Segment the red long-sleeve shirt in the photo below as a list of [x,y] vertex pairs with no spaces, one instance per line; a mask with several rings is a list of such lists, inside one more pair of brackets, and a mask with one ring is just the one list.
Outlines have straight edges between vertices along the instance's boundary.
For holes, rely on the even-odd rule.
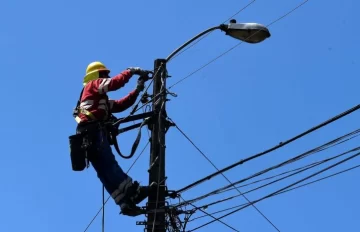
[[[118,100],[112,100],[108,98],[107,93],[108,92],[117,90],[124,86],[130,79],[133,76],[129,70],[125,70],[112,78],[99,78],[95,80],[89,82],[84,88],[83,93],[81,97],[80,104],[80,109],[84,109],[88,111],[98,120],[106,120],[110,113],[116,113],[121,112],[127,109],[134,104],[139,94],[138,90],[134,90],[124,97]],[[93,120],[86,115],[80,113],[78,115],[82,122]]]

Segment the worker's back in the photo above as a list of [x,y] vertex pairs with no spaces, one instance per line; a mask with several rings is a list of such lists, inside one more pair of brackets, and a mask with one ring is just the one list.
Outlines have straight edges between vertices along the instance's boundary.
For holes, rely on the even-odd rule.
[[95,120],[99,120],[101,121],[106,120],[109,114],[109,110],[110,106],[109,99],[106,93],[100,94],[99,88],[106,79],[104,78],[98,78],[100,79],[93,80],[86,84],[84,87],[80,102],[80,107],[79,117],[81,120],[81,122],[85,122]]

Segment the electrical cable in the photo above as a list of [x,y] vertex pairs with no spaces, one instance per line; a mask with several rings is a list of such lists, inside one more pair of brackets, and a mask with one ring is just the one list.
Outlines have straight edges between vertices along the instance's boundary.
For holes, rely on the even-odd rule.
[[[252,203],[256,203],[268,198],[269,198],[291,187],[308,179],[334,167],[339,165],[356,157],[360,155],[360,152],[359,152],[355,154],[338,162],[308,176],[295,182],[280,189],[257,200]],[[221,219],[237,212],[249,206],[251,204],[246,204],[246,205],[238,209],[231,211],[231,212],[221,216],[222,217],[220,217],[216,219]],[[210,224],[216,221],[215,219],[213,220],[208,222],[193,229],[187,232],[191,232],[201,228]]]
[[[304,187],[321,181],[338,175],[348,172],[357,168],[360,168],[360,164],[359,164],[341,171],[326,176],[304,184],[288,189],[280,192],[274,195],[275,196],[288,192]],[[208,213],[212,215],[227,211],[232,209],[241,207],[247,204],[245,203],[242,204],[217,211],[210,213]],[[188,221],[189,222],[191,222],[204,217],[207,217],[207,215],[201,215],[203,216],[199,216]]]
[[160,93],[155,96],[149,101],[148,102],[143,104],[139,109],[138,106],[140,103],[142,98],[147,92],[147,91],[153,82],[154,81],[154,77],[157,75],[158,71],[162,68],[163,64],[163,62],[158,68],[155,72],[154,71],[153,77],[142,95],[141,96],[137,103],[134,106],[132,110],[129,115],[123,118],[117,120],[114,124],[117,125],[121,123],[121,121],[123,121],[141,109],[146,106],[153,100],[158,96],[160,95]]
[[[126,117],[121,120],[123,120],[127,118],[132,115],[143,107],[147,105],[162,93],[161,92],[159,93],[146,103],[144,104],[139,108],[138,107],[140,100],[135,104],[131,113]],[[233,17],[237,15],[254,3],[257,0],[254,0],[248,4],[244,7],[242,8],[226,20],[225,19],[224,23]],[[195,45],[196,44],[201,40],[213,32],[210,32],[210,33],[201,38],[197,41],[182,51],[180,52],[171,59],[172,60],[176,57],[184,52]],[[153,78],[150,83],[142,95],[142,97],[145,95],[148,89],[153,82]],[[162,68],[162,64],[156,71],[154,69],[155,73],[153,76],[156,76],[158,71]]]
[[326,121],[316,126],[311,128],[304,132],[298,135],[283,142],[273,147],[262,152],[256,154],[247,158],[241,160],[214,173],[209,175],[186,186],[176,191],[176,193],[180,193],[190,189],[205,181],[207,181],[216,176],[222,173],[251,160],[258,158],[278,149],[294,141],[299,139],[304,136],[309,134],[329,124],[336,121],[345,116],[351,113],[352,113],[360,108],[360,104],[356,106],[346,111],[345,111],[334,117],[329,119]]
[[[207,214],[207,216],[209,216],[215,219],[216,219],[215,217],[203,210],[202,209],[197,207],[191,203],[189,204],[191,205],[195,208],[196,208],[205,214]],[[224,222],[219,219],[220,220],[216,220],[218,221],[229,228],[235,231],[239,232],[241,232],[228,224]],[[186,200],[182,197],[180,196],[182,200],[186,202]]]
[[[200,147],[196,146],[194,142],[179,128],[177,124],[176,124],[169,118],[174,124],[175,126],[182,135],[195,147],[210,164],[218,171],[219,171],[219,169],[199,148]],[[272,225],[276,230],[280,232],[280,230],[274,225],[272,221],[267,217],[254,205],[252,205],[260,215]],[[220,174],[232,185],[235,190],[239,192],[239,194],[243,196],[250,204],[251,201],[244,195],[243,195],[241,191],[235,186],[234,185],[223,173]]]
[[[240,41],[240,42],[226,51],[222,53],[208,62],[203,65],[189,74],[172,85],[167,89],[169,89],[182,82],[186,79],[193,75],[199,71],[203,69],[223,56],[237,47],[241,44],[245,42],[244,41]],[[271,22],[270,24],[266,25],[266,27],[270,27],[270,26],[284,18],[309,1],[310,0],[305,0],[300,4],[290,11],[288,12],[284,15]],[[261,31],[262,30],[258,30],[258,31],[251,35],[244,40],[246,40],[252,37]]]
[[[275,178],[276,177],[282,176],[286,174],[290,173],[306,168],[310,166],[315,165],[323,161],[323,160],[321,161],[317,161],[310,164],[305,165],[301,167],[297,168],[287,171],[265,178],[258,180],[245,184],[236,187],[240,188],[245,187],[258,183]],[[218,194],[226,192],[232,190],[230,189],[224,189],[226,190],[219,191]],[[336,144],[332,146],[339,145],[337,144]],[[357,136],[359,136],[358,134]]]
[[[143,107],[148,106],[148,104],[158,96],[161,94],[157,94],[159,95],[154,96],[151,100],[144,104],[139,108],[138,107],[138,106],[141,101],[141,97],[140,99],[135,105],[133,108],[133,109],[129,115],[116,121],[115,123],[118,124],[122,121],[126,119],[132,115],[136,112],[143,108]],[[84,231],[85,232],[87,231],[90,226],[96,218],[103,208],[106,203],[107,203],[111,196],[109,196],[103,205],[95,215],[88,225]],[[139,155],[132,164],[128,171],[127,170],[127,174],[135,164],[140,157],[143,153],[150,142],[148,142],[145,146],[144,148]],[[153,81],[153,77],[150,83],[142,95],[142,97],[143,97],[151,85]],[[162,63],[161,66],[156,70],[153,76],[157,75],[158,72],[162,66]]]
[[[107,203],[111,196],[108,196],[107,200],[104,202],[102,206],[95,215],[89,223],[85,229],[84,232],[86,232],[88,229],[92,224],[101,211],[104,207],[106,203]],[[140,153],[129,168],[126,173],[128,174],[129,172],[136,163],[143,153],[149,144],[151,142],[148,142]]]
[[103,184],[102,193],[102,232],[106,231],[105,230],[105,210],[104,206],[105,202],[105,188]]
[[[243,193],[243,194],[247,194],[251,192],[253,192],[260,189],[273,184],[280,181],[291,177],[305,171],[309,170],[318,166],[322,164],[326,163],[343,156],[360,149],[360,147],[357,147],[342,153],[338,155],[336,155],[330,158],[325,159],[321,161],[316,162],[309,166],[305,168],[299,170],[286,176],[280,178],[270,182],[254,188],[247,191]],[[209,203],[205,205],[198,207],[201,208],[208,207],[213,205],[221,203],[227,201],[231,200],[238,197],[242,195],[242,194],[238,194],[224,199]]]
[[[120,123],[122,119],[123,120],[124,120],[132,115],[139,110],[147,105],[151,102],[157,97],[163,93],[161,92],[154,96],[153,96],[151,100],[144,104],[139,108],[138,107],[140,100],[134,105],[133,109],[130,114],[126,117],[118,120],[116,123]],[[253,3],[256,1],[254,0],[251,2],[243,8],[241,9],[232,16],[230,17],[233,17],[240,13],[241,12]],[[196,43],[192,45],[187,48],[178,54],[173,57],[172,59],[179,55],[188,49],[193,46],[201,40],[202,39],[201,37]],[[150,83],[142,95],[142,97],[144,96],[150,86],[153,82],[153,77]],[[152,76],[156,76],[158,71],[159,71],[163,64],[154,72],[156,73]],[[203,38],[206,37],[207,36],[206,34]],[[174,86],[170,86],[169,89],[172,87]],[[225,23],[227,21],[226,19]],[[211,33],[210,31],[209,35]],[[249,39],[251,37],[250,35]]]
[[[308,156],[328,149],[334,146],[336,146],[346,141],[348,141],[358,136],[359,136],[360,129],[358,129],[348,133],[321,145],[298,155],[287,160],[272,166],[256,173],[240,180],[233,183],[234,185],[242,183],[246,181],[256,177],[264,174],[270,171],[281,167],[300,160]],[[193,202],[194,202],[205,198],[218,193],[229,188],[233,186],[233,185],[226,185],[226,186],[219,188],[201,196],[191,200],[188,201]]]
[[[190,45],[186,48],[184,49],[173,57],[167,62],[169,62],[174,59],[178,56],[191,48],[197,44],[202,40],[211,34],[214,31],[212,31],[208,33],[207,34],[200,38],[196,41],[194,41],[194,43]],[[257,0],[253,0],[244,7],[239,10],[234,14],[230,17],[224,21],[222,22],[224,23],[231,19],[240,13],[254,3]]]
[[[283,18],[294,11],[294,10],[298,8],[302,5],[306,3],[309,0],[305,1],[300,5],[296,8],[287,14],[283,16],[277,20],[268,25],[269,26]],[[217,172],[221,172],[221,174],[226,170],[220,170]],[[163,93],[159,93],[158,95],[154,96],[154,98],[161,94]],[[135,111],[140,110],[138,109],[131,113],[137,112]],[[172,85],[169,89],[174,86],[176,85]],[[142,107],[146,106],[146,104],[145,105],[144,103]],[[201,69],[207,66],[206,64],[205,66],[201,68]],[[286,141],[288,143],[292,141]],[[211,64],[214,60],[210,62]],[[192,76],[195,72],[191,74]],[[216,175],[220,173],[215,173]],[[215,59],[221,58],[219,57]],[[199,71],[198,69],[196,72]],[[138,101],[137,106],[139,103]],[[280,147],[283,146],[282,144]],[[245,161],[240,162],[242,163]],[[326,122],[325,126],[327,124]],[[211,179],[213,177],[212,175]],[[300,136],[301,137],[304,135]],[[263,155],[265,154],[260,154]]]

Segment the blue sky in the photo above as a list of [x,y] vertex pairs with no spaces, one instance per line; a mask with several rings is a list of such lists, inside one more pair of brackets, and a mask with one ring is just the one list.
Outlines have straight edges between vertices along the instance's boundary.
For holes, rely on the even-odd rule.
[[[164,58],[189,38],[207,28],[221,23],[250,2],[230,0],[222,1],[117,1],[53,1],[35,0],[31,1],[3,0],[2,5],[0,43],[1,56],[3,112],[0,116],[2,124],[0,167],[1,193],[0,231],[52,231],[82,232],[101,206],[102,187],[92,168],[80,173],[72,172],[69,156],[68,136],[74,133],[76,124],[72,116],[72,110],[77,100],[87,64],[98,59],[108,66],[114,75],[130,66],[139,66],[152,70],[154,58]],[[243,44],[171,89],[179,95],[167,104],[167,113],[219,168],[223,167],[275,145],[358,104],[359,33],[356,29],[359,18],[356,13],[360,3],[354,0],[334,1],[310,1],[296,11],[270,26],[272,37],[260,44]],[[358,217],[360,205],[357,181],[360,177],[359,169],[255,204],[281,231],[358,231],[359,225]],[[225,173],[231,181],[235,181],[322,144],[358,128],[358,111],[277,151],[243,165]],[[178,189],[216,170],[210,165],[174,127],[167,134],[167,167],[168,185],[170,189]],[[239,42],[217,30],[168,64],[169,84],[174,83]],[[266,25],[292,9],[302,1],[258,0],[234,18],[239,22],[258,22]],[[222,220],[241,231],[276,231],[254,208],[250,207]],[[105,231],[142,231],[143,227],[134,225],[145,217],[130,218],[119,215],[118,208],[111,199],[106,206]],[[356,146],[354,141],[310,157],[299,163],[268,174],[273,174],[326,158]],[[219,176],[185,193],[182,197],[190,199],[227,184],[223,177]],[[129,172],[134,179],[147,183],[148,175],[149,149]],[[128,152],[136,135],[133,131],[118,138],[123,151]],[[281,187],[283,183],[246,195],[251,201]],[[113,98],[120,98],[136,86],[134,78],[123,88],[109,95]],[[233,205],[245,203],[241,196],[234,201],[209,208],[208,213]],[[202,231],[232,231],[220,223],[213,223]],[[327,174],[359,164],[359,157],[323,174]],[[87,231],[101,231],[100,215]],[[134,159],[124,160],[117,156],[120,165],[127,171]],[[188,229],[195,228],[210,219],[205,219],[189,224]],[[146,143],[147,135],[145,128],[138,153]],[[118,117],[126,116],[129,112],[125,112]],[[222,199],[222,194],[213,199]]]

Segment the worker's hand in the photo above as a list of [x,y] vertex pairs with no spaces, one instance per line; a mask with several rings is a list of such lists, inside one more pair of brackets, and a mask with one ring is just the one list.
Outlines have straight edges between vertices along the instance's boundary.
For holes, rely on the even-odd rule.
[[143,91],[145,87],[145,81],[139,78],[137,82],[136,90],[139,92]]
[[146,75],[149,73],[150,73],[150,71],[144,70],[139,67],[130,67],[126,69],[130,70],[130,71],[134,76],[134,74],[139,75],[141,76]]
[[150,72],[151,74],[154,72],[149,71],[145,71],[145,73],[141,75],[140,76],[138,79],[139,80],[143,80],[145,82],[152,78],[152,77],[149,76]]

